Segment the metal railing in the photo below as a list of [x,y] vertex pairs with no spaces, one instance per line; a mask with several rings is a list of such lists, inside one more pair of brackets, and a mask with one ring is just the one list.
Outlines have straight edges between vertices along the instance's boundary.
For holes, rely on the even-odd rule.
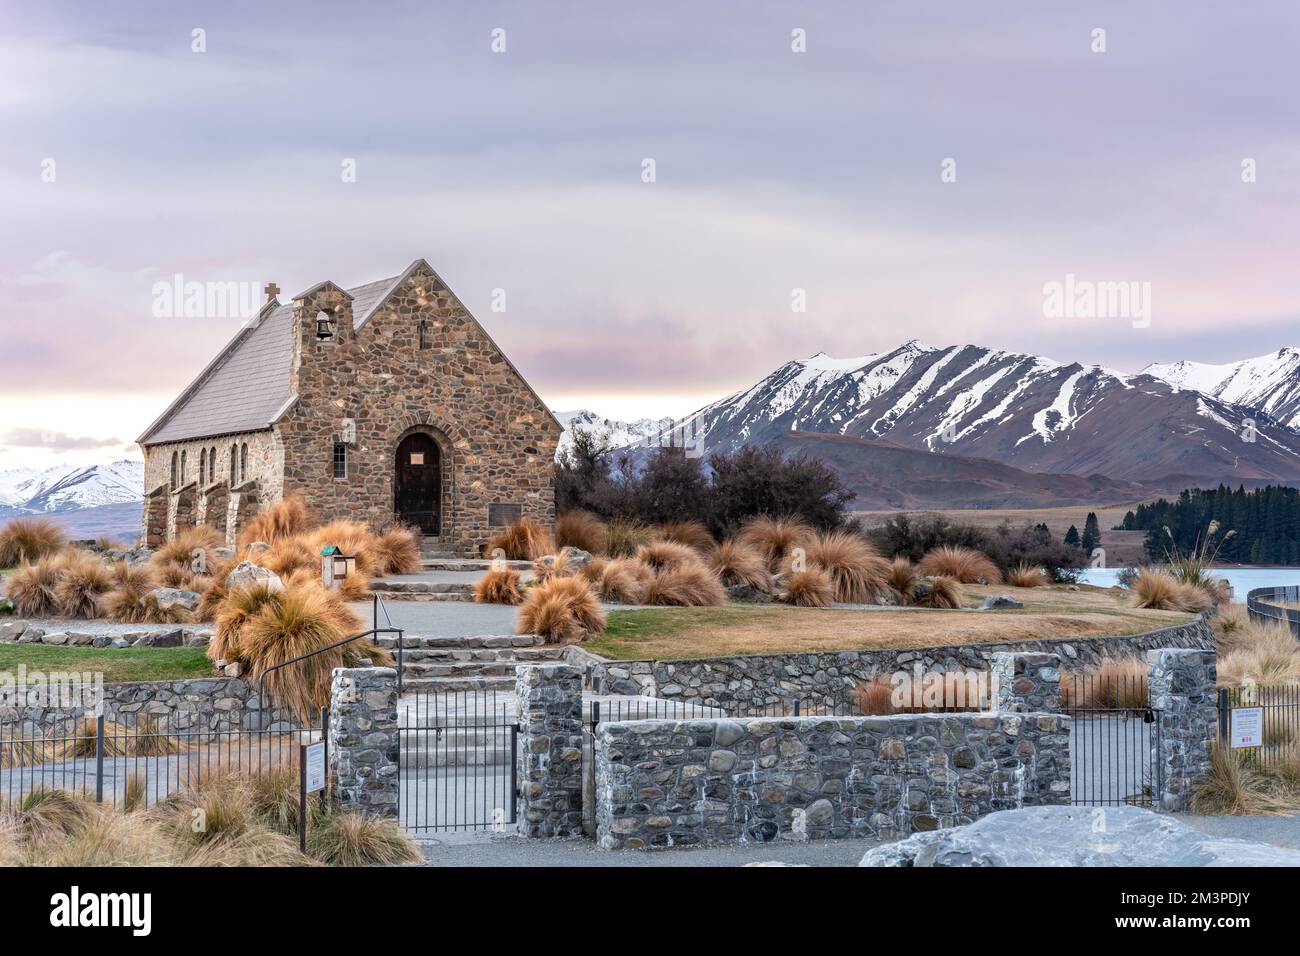
[[[1277,623],[1287,625],[1295,637],[1300,638],[1300,586],[1271,586],[1251,589],[1247,594],[1246,601],[1249,618],[1260,623]],[[1294,605],[1296,607],[1284,607],[1282,603]]]
[[1281,685],[1252,685],[1241,687],[1222,687],[1218,689],[1219,740],[1228,747],[1232,732],[1232,710],[1239,708],[1259,709],[1261,739],[1258,746],[1237,748],[1246,765],[1265,766],[1283,761],[1295,755],[1300,744],[1300,684]]
[[378,645],[377,636],[382,633],[395,633],[397,637],[396,641],[399,662],[398,671],[398,692],[401,693],[402,687],[401,656],[402,656],[403,632],[398,628],[376,628],[359,633],[283,662],[278,663],[265,669],[258,679],[258,690],[261,718],[258,726],[265,729],[265,716],[269,708],[265,691],[266,677],[275,672],[366,637],[376,637],[374,643]]

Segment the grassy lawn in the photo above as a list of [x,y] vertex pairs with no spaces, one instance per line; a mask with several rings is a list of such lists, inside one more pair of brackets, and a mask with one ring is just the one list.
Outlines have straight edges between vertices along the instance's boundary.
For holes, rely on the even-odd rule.
[[606,632],[583,647],[611,659],[673,659],[786,652],[847,650],[877,647],[916,647],[1085,636],[1111,636],[1143,632],[1191,620],[1191,615],[1133,608],[1124,594],[1108,589],[1083,587],[1077,592],[1062,587],[1027,589],[973,586],[963,588],[968,605],[975,606],[988,594],[1008,594],[1025,603],[1024,609],[973,613],[969,611],[820,609],[765,605],[735,605],[717,608],[653,608],[611,611]]
[[42,645],[0,645],[0,671],[16,672],[20,665],[25,665],[28,671],[50,671],[102,673],[105,683],[168,680],[212,676],[212,666],[205,653],[207,648],[126,648],[122,649],[48,646]]

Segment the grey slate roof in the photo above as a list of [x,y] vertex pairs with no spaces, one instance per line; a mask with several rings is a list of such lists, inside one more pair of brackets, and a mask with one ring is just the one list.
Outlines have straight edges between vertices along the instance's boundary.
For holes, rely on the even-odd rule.
[[[142,444],[157,444],[269,428],[293,396],[289,390],[292,349],[292,305],[277,303],[273,309],[265,309],[259,321],[241,331],[151,427],[137,440]],[[353,298],[354,326],[359,327],[385,298],[399,277],[389,277],[346,290]]]

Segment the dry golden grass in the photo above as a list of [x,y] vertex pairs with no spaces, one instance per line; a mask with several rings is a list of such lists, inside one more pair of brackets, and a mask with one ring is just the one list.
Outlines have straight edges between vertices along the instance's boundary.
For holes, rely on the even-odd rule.
[[55,615],[58,611],[59,603],[56,589],[65,564],[60,556],[41,558],[34,563],[23,564],[3,578],[5,596],[13,603],[17,614],[23,617],[46,617]]
[[249,522],[238,536],[238,547],[241,552],[254,542],[273,544],[280,539],[294,537],[305,534],[314,524],[314,517],[301,497],[292,495],[264,509]]
[[381,575],[410,574],[417,573],[422,570],[423,565],[420,546],[420,535],[413,529],[400,526],[391,526],[374,538],[372,548],[375,556],[376,572]]
[[879,595],[890,589],[891,562],[879,556],[862,535],[848,531],[817,532],[808,538],[805,548],[808,565],[826,572],[832,582],[835,600],[842,603],[873,603]]
[[763,555],[756,549],[735,539],[726,539],[720,543],[708,558],[708,564],[726,586],[744,585],[768,592],[772,587],[772,578]]
[[576,548],[594,555],[604,555],[607,551],[609,539],[609,527],[595,515],[585,510],[575,509],[560,513],[556,518],[555,529],[555,539],[560,548],[569,547]]
[[919,577],[915,567],[906,557],[895,557],[890,564],[888,579],[888,585],[894,591],[899,603],[905,605],[912,601],[916,583]]
[[511,524],[490,538],[486,546],[485,553],[490,557],[499,549],[508,560],[535,560],[541,556],[555,552],[556,546],[550,533],[543,527],[531,519],[525,518]]
[[[143,623],[151,613],[151,592],[157,585],[156,574],[151,566],[143,563],[132,565],[120,560],[112,566],[113,588],[106,593],[101,602],[104,614],[110,619],[125,623]],[[152,602],[152,608],[156,608],[156,602]]]
[[726,593],[716,574],[697,560],[671,564],[660,568],[645,584],[642,600],[645,604],[690,607],[715,606],[725,604],[727,599]]
[[634,558],[620,558],[601,562],[599,566],[599,574],[591,582],[602,600],[611,603],[639,604],[644,601],[646,591],[655,575],[652,569]]
[[633,557],[640,547],[650,542],[655,536],[655,531],[652,527],[634,519],[616,519],[608,523],[607,546],[604,552],[611,557]]
[[1232,650],[1249,643],[1253,636],[1251,621],[1245,604],[1233,603],[1224,606],[1210,621],[1211,629],[1215,637],[1218,655],[1221,657]]
[[793,548],[803,546],[812,533],[812,528],[801,519],[788,517],[756,516],[743,525],[738,538],[741,542],[755,548],[763,557],[771,571],[776,572],[789,555]]
[[1011,569],[1006,576],[1006,581],[1010,586],[1028,588],[1045,587],[1051,583],[1050,579],[1042,568],[1022,563]]
[[521,634],[536,634],[545,638],[548,643],[574,643],[603,632],[606,625],[605,616],[598,599],[585,579],[579,576],[555,577],[529,588],[518,614],[516,631]]
[[1262,625],[1251,622],[1237,637],[1235,645],[1224,654],[1221,647],[1217,663],[1217,681],[1220,686],[1239,687],[1249,684],[1268,685],[1300,683],[1300,646],[1285,624]]
[[543,555],[535,560],[532,567],[532,576],[535,583],[542,583],[553,578],[571,576],[578,573],[579,569],[570,552],[567,548],[562,548],[554,554]]
[[319,554],[313,552],[303,537],[282,537],[272,544],[269,550],[261,554],[256,562],[282,578],[287,578],[296,571],[303,570],[319,572],[321,566]]
[[917,607],[933,609],[958,609],[962,607],[962,597],[961,582],[955,578],[943,575],[933,575],[919,582],[913,594],[912,603]]
[[180,531],[171,541],[162,544],[154,553],[151,560],[158,568],[167,565],[181,565],[189,569],[195,557],[195,551],[209,552],[224,545],[224,537],[209,525],[200,525]]
[[1103,708],[1140,708],[1148,706],[1148,663],[1139,657],[1107,658],[1094,671],[1062,671],[1060,678],[1060,699],[1062,707]]
[[[945,675],[945,682],[932,688],[923,685],[919,688],[913,688],[912,693],[903,693],[904,702],[898,703],[895,699],[895,687],[887,675],[877,675],[856,685],[853,689],[854,701],[860,713],[870,716],[880,716],[904,713],[971,712],[981,710],[981,702],[972,698],[978,692],[960,684],[961,678],[957,675]],[[931,694],[935,700],[931,704]]]
[[325,547],[332,546],[338,547],[344,555],[355,557],[355,570],[368,578],[378,573],[379,559],[375,544],[377,538],[366,525],[353,521],[335,520],[312,530],[304,536],[304,541],[314,557],[314,567],[319,574],[321,552]]
[[416,844],[403,833],[395,821],[370,817],[357,813],[331,815],[309,831],[309,854],[327,865],[352,867],[376,865],[387,866],[422,863],[426,860]]
[[1289,815],[1300,812],[1300,793],[1297,789],[1293,766],[1257,767],[1246,765],[1238,752],[1215,743],[1211,748],[1210,770],[1199,782],[1192,794],[1192,809],[1194,813],[1206,815]]
[[1132,586],[1136,607],[1197,613],[1208,610],[1213,604],[1213,600],[1207,592],[1194,585],[1181,582],[1162,572],[1143,569]]
[[704,567],[702,556],[694,548],[678,542],[661,539],[655,539],[637,549],[636,558],[653,569],[657,573],[666,569],[689,566]]
[[59,554],[67,545],[66,535],[58,526],[48,519],[16,519],[0,528],[0,567],[11,567]]
[[796,606],[812,608],[828,608],[835,602],[835,585],[831,575],[821,568],[812,567],[807,569],[790,573],[785,579],[777,595],[779,601]]
[[656,536],[661,539],[685,545],[693,549],[703,557],[708,557],[717,546],[717,542],[704,524],[697,520],[666,521],[658,526]]
[[523,599],[519,586],[521,574],[517,571],[507,568],[489,569],[484,576],[472,585],[474,600],[479,603],[486,603],[510,605],[519,605]]
[[970,548],[944,545],[933,549],[924,555],[917,566],[923,576],[945,577],[952,578],[963,584],[997,584],[1003,579],[995,563],[981,552]]

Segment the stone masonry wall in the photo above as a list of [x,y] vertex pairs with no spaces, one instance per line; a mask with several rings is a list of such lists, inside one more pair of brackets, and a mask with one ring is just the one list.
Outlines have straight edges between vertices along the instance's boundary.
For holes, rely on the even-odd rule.
[[[214,734],[244,729],[290,730],[299,726],[291,711],[276,707],[263,718],[256,686],[239,679],[213,677],[187,680],[109,684],[103,685],[105,717],[134,728],[141,721],[153,721],[163,731],[210,731]],[[94,696],[74,689],[68,690],[77,703],[67,705],[50,701],[49,687],[32,684],[22,688],[3,688],[6,696],[0,698],[0,721],[10,734],[14,725],[30,730],[67,732],[79,718],[94,712]]]
[[597,692],[635,694],[690,701],[747,711],[798,699],[806,706],[852,704],[852,690],[859,682],[874,676],[912,669],[917,662],[925,669],[987,671],[998,652],[1039,652],[1059,655],[1064,667],[1091,667],[1108,658],[1138,656],[1156,648],[1214,649],[1214,639],[1207,623],[1200,618],[1190,623],[1132,636],[1039,640],[921,648],[898,648],[657,661],[609,661],[575,647],[566,652],[566,661],[582,670],[586,685]]
[[583,833],[582,720],[582,680],[578,669],[562,664],[522,665],[516,668],[516,697],[520,732],[518,744],[518,826],[520,835],[527,837],[578,837]]
[[610,722],[597,727],[596,756],[597,841],[605,849],[862,837],[893,839],[917,831],[964,824],[994,811],[1030,805],[1068,803],[1070,794],[1069,717],[1057,714],[951,714],[856,718],[820,718]]
[[1058,655],[1043,653],[1017,653],[999,652],[992,656],[992,668],[994,695],[993,710],[1000,712],[1059,712],[1061,703],[1060,696],[1061,663]]
[[1216,653],[1212,651],[1162,649],[1147,653],[1150,707],[1163,712],[1159,734],[1152,742],[1153,758],[1163,786],[1158,798],[1159,808],[1169,812],[1183,812],[1189,809],[1191,796],[1197,782],[1209,768],[1212,745],[1217,738],[1218,728]]
[[372,667],[368,668],[337,668],[333,671],[328,742],[329,770],[333,799],[342,811],[358,811],[369,816],[397,817],[399,804],[399,736],[397,710],[397,674],[394,668]]
[[[421,265],[362,328],[351,333],[351,303],[330,285],[295,303],[295,380],[298,402],[277,427],[284,445],[284,493],[300,492],[323,517],[360,519],[378,527],[393,521],[395,454],[400,440],[416,430],[430,434],[441,447],[443,474],[442,534],[464,553],[478,553],[489,537],[488,508],[493,503],[520,504],[523,515],[549,526],[554,521],[553,458],[561,429],[463,305],[432,271]],[[331,478],[332,449],[346,417],[357,422],[347,480]],[[336,311],[343,334],[335,341],[316,342],[314,317],[319,308]],[[419,348],[419,322],[425,322],[427,348]]]

